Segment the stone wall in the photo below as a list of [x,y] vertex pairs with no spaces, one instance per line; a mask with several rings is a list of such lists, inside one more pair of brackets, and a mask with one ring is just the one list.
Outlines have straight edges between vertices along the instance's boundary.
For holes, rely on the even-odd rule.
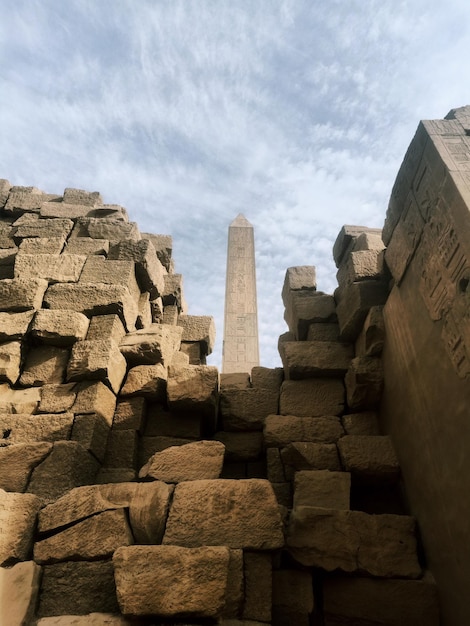
[[[397,180],[383,232],[353,225],[342,228],[333,249],[339,287],[333,296],[317,291],[314,266],[288,268],[282,292],[288,331],[278,342],[283,368],[255,367],[251,373],[221,374],[204,362],[215,340],[213,319],[187,315],[181,276],[174,273],[170,236],[142,234],[120,206],[104,205],[99,194],[66,189],[62,197],[0,182],[0,263],[0,532],[1,624],[193,624],[305,626],[359,625],[378,626],[438,626],[438,592],[445,626],[467,623],[465,528],[468,401],[467,350],[468,220],[464,191],[465,115],[457,111],[446,123],[422,123]],[[459,165],[454,172],[445,161],[451,152]]]

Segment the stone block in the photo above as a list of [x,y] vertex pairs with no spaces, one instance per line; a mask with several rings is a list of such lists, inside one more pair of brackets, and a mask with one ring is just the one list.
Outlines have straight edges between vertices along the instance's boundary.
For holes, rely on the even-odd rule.
[[183,278],[181,274],[168,274],[164,276],[164,288],[161,294],[164,307],[171,306],[176,306],[179,312],[183,312],[184,308],[183,282]]
[[380,435],[378,416],[376,412],[372,411],[365,411],[363,412],[343,415],[341,419],[346,435],[370,435],[368,436]]
[[335,342],[340,340],[339,323],[326,323],[316,322],[309,325],[306,341],[320,341]]
[[140,295],[138,303],[138,316],[136,322],[136,329],[144,329],[149,327],[152,323],[152,309],[150,303],[149,292],[145,292]]
[[77,282],[81,273],[87,257],[82,255],[66,254],[67,255],[51,254],[26,254],[21,252],[16,255],[14,267],[14,278],[18,279],[29,280],[37,278],[46,280],[50,283],[58,283]]
[[367,231],[363,232],[355,239],[352,250],[354,252],[367,250],[379,252],[385,249],[385,245],[382,238],[382,232],[378,229],[368,229]]
[[76,398],[71,410],[76,414],[95,414],[103,417],[109,426],[112,426],[114,413],[116,406],[116,397],[110,389],[100,381],[95,382],[87,381],[75,384]]
[[121,390],[121,396],[141,396],[153,400],[164,400],[166,396],[167,374],[166,368],[160,363],[155,365],[142,365],[131,368],[128,373],[124,385]]
[[95,207],[102,204],[102,200],[101,196],[99,192],[87,192],[89,191],[73,188],[65,188],[63,196],[63,202],[66,203],[76,205],[76,204],[88,206]]
[[118,286],[127,288],[134,301],[138,303],[140,297],[141,291],[136,279],[134,262],[130,260],[111,260],[102,256],[92,255],[87,258],[80,277],[80,285],[87,284],[94,284],[99,283]]
[[62,615],[85,615],[92,612],[119,614],[119,607],[117,601],[113,565],[111,561],[97,561],[93,562],[81,561],[69,561],[44,566],[38,612],[39,617]]
[[[44,297],[45,308],[57,310],[72,310],[81,312],[88,316],[117,314],[128,332],[135,330],[135,323],[138,313],[137,303],[127,288],[121,285],[99,284],[84,284],[60,283],[49,286]],[[41,308],[40,303],[39,306],[23,306],[20,310],[25,310],[29,308]],[[0,306],[5,310],[2,306],[2,294],[0,289]],[[7,310],[16,310],[11,308]]]
[[146,437],[156,437],[160,436],[169,437],[176,437],[192,439],[200,439],[204,434],[204,419],[193,415],[176,415],[167,410],[162,404],[156,403],[149,404],[147,415],[147,423],[145,433]]
[[397,482],[400,475],[400,467],[391,441],[388,436],[347,435],[337,442],[342,463],[346,471],[350,472],[357,482],[369,484],[384,484]]
[[319,567],[327,571],[340,570],[347,572],[365,573],[378,577],[417,578],[422,574],[417,555],[415,519],[401,515],[371,515],[358,511],[349,511],[309,507],[298,507],[291,513],[286,541],[289,551],[296,561],[307,567]]
[[153,455],[145,465],[139,470],[139,478],[160,480],[169,483],[179,483],[185,481],[190,481],[206,479],[218,479],[222,469],[224,458],[225,447],[220,441],[207,441],[203,440],[179,446],[170,447]]
[[206,356],[212,353],[216,336],[216,332],[214,318],[210,316],[204,316],[186,315],[187,314],[178,316],[177,324],[183,328],[181,339],[182,342],[199,342],[201,345],[201,350]]
[[182,329],[176,326],[172,326],[163,324],[152,324],[147,328],[141,329],[125,335],[120,342],[119,347],[127,362],[132,367],[138,365],[150,365],[161,363],[166,367],[170,364],[175,353],[179,351],[182,333]]
[[413,201],[408,203],[399,220],[392,234],[385,253],[385,262],[396,283],[400,284],[401,281],[420,241],[425,224],[419,208],[416,203]]
[[129,260],[135,263],[135,268],[137,280],[142,291],[148,291],[152,300],[164,294],[165,285],[166,271],[157,256],[156,251],[152,243],[149,239],[144,239],[137,241],[121,240],[118,244],[112,247],[107,258],[122,260]]
[[31,187],[15,187],[11,189],[4,207],[4,213],[7,215],[20,215],[26,212],[39,213],[40,206],[45,202],[59,198],[59,196],[51,194],[47,194],[37,188]]
[[123,483],[136,481],[137,476],[136,470],[132,468],[113,468],[101,467],[95,479],[95,484]]
[[248,620],[256,620],[264,622],[271,622],[272,592],[272,558],[271,554],[252,552],[244,552],[244,603],[242,613],[243,619]]
[[44,295],[48,285],[47,280],[39,279],[8,279],[0,280],[0,310],[10,312],[19,312],[32,310],[41,308]]
[[69,349],[58,347],[54,345],[44,345],[30,348],[26,356],[25,362],[21,376],[18,383],[23,386],[41,386],[47,384],[60,384],[64,381],[67,365],[69,358]]
[[136,430],[110,430],[108,437],[106,451],[104,459],[104,466],[108,468],[128,468],[135,469],[137,465],[138,449],[138,438]]
[[342,380],[331,378],[316,378],[318,379],[295,380],[290,380],[282,382],[280,397],[280,415],[311,416],[334,415],[340,415],[344,409],[344,399],[345,394],[344,387]]
[[310,617],[314,609],[314,600],[312,574],[307,571],[289,569],[273,570],[273,595],[272,620],[273,626],[283,626],[289,624],[297,626],[309,626],[310,622]]
[[261,432],[233,432],[219,431],[214,435],[214,439],[223,443],[225,447],[225,460],[232,462],[244,462],[256,460],[261,457],[263,446],[263,436]]
[[123,616],[99,612],[94,612],[84,615],[65,615],[61,616],[45,617],[37,621],[37,626],[71,626],[72,623],[75,626],[130,626],[132,623],[132,618],[129,619]]
[[34,468],[45,459],[52,449],[52,443],[48,442],[29,443],[19,444],[0,447],[0,489],[10,492],[23,492],[26,490],[30,476]]
[[280,355],[283,363],[285,380],[296,380],[319,377],[342,377],[346,372],[354,355],[352,345],[338,342],[316,341],[300,341],[296,342],[280,342]]
[[224,618],[235,618],[240,615],[244,594],[243,551],[239,549],[235,550],[231,549],[229,552],[229,563],[227,581],[227,586],[225,604],[222,614]]
[[320,292],[303,291],[296,291],[290,292],[288,303],[285,310],[284,317],[290,332],[292,332],[296,340],[305,340],[307,336],[310,324],[317,322],[323,322],[327,323],[336,321],[336,307],[334,297]]
[[222,417],[223,425],[223,429],[229,431],[258,431],[262,430],[267,416],[272,413],[277,413],[279,404],[278,395],[270,390],[262,388],[250,388],[248,389],[228,389],[220,393],[220,413]]
[[36,523],[37,514],[41,505],[40,499],[31,494],[8,493],[0,488],[0,527],[3,531],[0,535],[0,566],[11,565],[17,561],[24,561],[29,560]]
[[172,273],[172,237],[169,235],[156,234],[142,233],[142,239],[149,239],[152,243],[155,249],[158,258],[169,274]]
[[50,454],[38,465],[34,469],[26,491],[36,494],[45,504],[55,500],[74,487],[93,483],[99,467],[99,462],[84,448],[76,441],[59,441],[54,443]]
[[350,253],[345,261],[341,265],[336,275],[337,280],[340,287],[345,287],[352,283],[367,280],[381,280],[384,275],[384,255],[383,251],[371,250],[363,250],[359,251],[354,251]]
[[120,388],[126,374],[126,360],[122,355],[117,344],[111,340],[87,340],[76,343],[72,348],[71,354],[67,369],[67,381],[96,380],[102,381],[108,386],[117,394]]
[[167,311],[165,315],[162,299],[163,298],[159,297],[158,298],[150,300],[150,304],[152,323],[162,323],[172,325],[176,325],[177,322],[178,312],[176,307],[167,307]]
[[258,388],[269,389],[275,394],[279,394],[281,385],[284,378],[284,373],[282,368],[269,368],[261,366],[256,366],[252,368],[251,375],[251,383],[252,387],[258,389]]
[[118,345],[126,333],[126,331],[119,316],[115,314],[107,314],[103,315],[98,315],[91,318],[86,338],[88,340],[114,340]]
[[274,447],[270,447],[266,449],[266,461],[267,479],[272,483],[279,483],[286,482],[286,477],[284,472],[284,468],[279,449]]
[[10,182],[6,179],[0,179],[0,207],[3,208],[7,201],[11,186]]
[[375,306],[380,306],[385,304],[388,294],[388,286],[386,281],[368,280],[367,281],[355,282],[350,284],[343,289],[337,290],[336,295],[338,300],[337,313],[340,329],[341,336],[344,340],[351,341],[355,341],[363,328],[364,322],[370,309]]
[[106,511],[88,518],[47,538],[37,541],[34,546],[34,560],[40,564],[47,564],[70,560],[95,560],[99,558],[111,557],[114,552],[118,547],[133,544],[133,537],[127,521],[125,510],[121,508],[113,510]]
[[281,452],[281,458],[286,470],[286,474],[289,478],[293,477],[293,473],[302,470],[322,470],[339,471],[342,469],[339,459],[337,447],[334,443],[294,442],[287,445]]
[[136,397],[125,400],[118,401],[114,415],[112,426],[114,430],[136,430],[143,433],[146,411],[146,399],[141,397]]
[[365,624],[389,626],[440,626],[438,597],[436,585],[425,580],[379,580],[368,578],[335,577],[326,579],[323,586],[323,599],[325,626],[350,626],[357,624]]
[[0,413],[0,430],[3,434],[2,445],[12,445],[22,443],[32,443],[40,441],[49,441],[51,442],[70,439],[70,436],[74,417],[72,413],[31,415],[29,414],[12,414]]
[[184,445],[192,442],[192,440],[187,438],[181,438],[169,436],[146,436],[141,438],[140,443],[138,459],[138,465],[141,467],[146,464],[152,455],[173,446]]
[[237,389],[247,389],[251,387],[250,377],[250,373],[220,373],[220,389],[221,393],[222,393],[228,390]]
[[122,220],[113,218],[79,217],[76,221],[76,223],[71,234],[71,238],[80,237],[90,237],[96,239],[102,239],[107,240],[112,244],[116,244],[122,240],[128,239],[134,241],[139,241],[141,237],[137,224],[134,222],[126,222]]
[[72,230],[73,226],[73,221],[66,219],[37,219],[33,221],[26,222],[18,226],[17,227],[14,234],[14,239],[18,244],[24,238],[31,238],[35,237],[42,238],[61,238],[66,239]]
[[355,343],[355,352],[356,356],[380,356],[382,351],[385,339],[385,328],[383,316],[383,306],[375,306],[370,309],[364,322],[364,325]]
[[293,505],[295,510],[304,507],[318,507],[327,509],[350,510],[350,497],[351,477],[349,473],[340,471],[316,470],[309,470],[307,471],[299,471],[295,474],[294,491],[294,498]]
[[[225,604],[229,564],[229,549],[221,546],[207,546],[191,549],[175,546],[133,546],[119,548],[115,553],[113,559],[118,601],[122,612],[126,614],[139,615],[151,615],[167,618],[185,617],[200,618],[213,618],[221,615]],[[185,572],[185,577],[181,576],[181,571]]]
[[[282,530],[282,524],[276,500],[270,483],[266,480],[252,479],[248,480],[203,480],[180,483],[176,487],[162,544],[171,544],[192,547],[208,545],[222,545],[234,548],[257,550],[274,550],[283,546],[284,542]],[[258,505],[263,501],[263,507]]]
[[6,342],[23,338],[23,336],[27,334],[29,327],[34,315],[34,311],[30,310],[24,312],[16,313],[0,312],[0,342]]
[[376,357],[357,357],[352,360],[345,379],[347,403],[350,410],[361,410],[374,409],[380,402],[382,394],[384,381],[383,378],[383,367],[380,359]]
[[300,290],[305,291],[315,292],[317,287],[316,276],[316,270],[314,266],[297,266],[295,267],[291,267],[286,270],[282,292],[282,299],[285,307],[288,307],[290,292],[292,291],[296,291]]
[[[18,250],[20,254],[33,255],[59,255],[64,248],[65,242],[65,237],[33,237],[31,238],[25,238],[21,240]],[[86,254],[82,252],[77,252],[74,254]]]
[[2,601],[0,605],[0,624],[4,624],[10,626],[19,626],[34,623],[34,617],[37,601],[39,589],[41,573],[41,568],[32,561],[16,563],[12,568],[0,568],[0,588],[2,591]]
[[21,390],[11,389],[7,383],[3,384],[0,384],[0,414],[30,414],[35,413],[38,408],[41,396],[41,392],[39,388],[30,388]]
[[344,261],[352,250],[357,249],[364,249],[359,247],[356,248],[357,243],[358,239],[364,236],[365,233],[376,238],[381,236],[381,230],[360,226],[344,225],[338,235],[333,247],[333,255],[336,266],[339,267]]
[[36,312],[30,329],[33,337],[40,342],[62,347],[71,345],[77,341],[85,339],[89,325],[89,319],[81,313],[74,311],[41,309]]
[[334,416],[312,417],[301,417],[290,415],[269,415],[266,419],[264,431],[264,439],[266,447],[283,447],[295,442],[336,443],[339,438],[343,436],[344,432],[340,422],[340,419]]
[[205,356],[201,348],[201,344],[198,342],[182,342],[180,347],[180,351],[187,355],[190,365],[205,365],[206,361]]
[[80,237],[78,238],[72,238],[68,240],[64,250],[64,254],[80,254],[88,256],[93,255],[98,255],[107,256],[109,249],[109,241],[104,239],[99,239],[88,237]]
[[204,418],[215,425],[217,413],[218,397],[218,371],[216,367],[212,366],[190,366],[170,372],[167,383],[167,400],[170,411],[179,414],[189,414],[199,416]]
[[288,510],[292,508],[293,491],[292,487],[292,483],[288,482],[283,482],[277,483],[273,482],[271,484],[276,497],[277,502],[280,507],[284,507]]
[[80,443],[84,448],[90,452],[101,462],[103,462],[107,446],[107,442],[110,428],[108,423],[101,415],[93,414],[75,414],[73,426],[71,435],[71,439]]
[[22,359],[22,344],[18,341],[10,341],[5,343],[0,344],[0,381],[6,381],[13,385],[16,383],[20,375],[20,370]]

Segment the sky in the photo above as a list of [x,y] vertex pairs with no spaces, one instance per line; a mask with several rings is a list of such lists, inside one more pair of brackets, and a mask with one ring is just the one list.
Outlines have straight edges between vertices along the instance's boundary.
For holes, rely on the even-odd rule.
[[344,223],[382,228],[392,183],[420,119],[442,119],[450,109],[470,103],[470,2],[464,0],[138,0],[0,0],[0,176],[15,185],[33,185],[48,193],[61,194],[66,186],[101,192],[105,202],[123,205],[142,231],[172,235],[175,271],[182,274],[189,315],[214,315],[218,339],[208,363],[221,367],[227,236],[229,223],[241,212],[254,225],[261,365],[279,367],[278,336],[287,331],[281,294],[286,268],[299,265],[315,265],[319,290],[332,294],[337,284],[331,246]]

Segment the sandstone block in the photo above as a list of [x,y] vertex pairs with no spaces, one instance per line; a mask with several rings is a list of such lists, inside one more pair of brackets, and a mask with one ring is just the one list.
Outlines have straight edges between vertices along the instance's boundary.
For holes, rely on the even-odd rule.
[[217,410],[218,394],[218,371],[216,367],[200,365],[202,366],[189,366],[183,369],[179,369],[171,372],[167,382],[167,398],[169,409],[173,412],[182,414],[187,413],[196,415],[207,418],[215,423]]
[[136,470],[132,468],[128,468],[124,467],[117,468],[101,467],[95,479],[95,484],[105,484],[116,483],[131,482],[136,481],[137,477]]
[[297,626],[309,626],[310,622],[310,616],[314,608],[314,601],[312,579],[312,574],[307,571],[289,569],[291,570],[277,570],[273,571],[273,624],[280,626],[284,624],[294,624]]
[[101,558],[110,557],[119,546],[133,544],[133,537],[127,521],[125,512],[123,508],[104,512],[88,518],[45,539],[36,542],[34,546],[34,559],[37,563],[44,564],[70,560],[94,560]]
[[163,304],[165,308],[168,306],[176,306],[179,313],[183,312],[184,308],[183,282],[183,278],[181,274],[168,274],[164,276],[164,288],[160,295],[161,295]]
[[18,341],[11,341],[0,344],[0,381],[6,381],[11,384],[14,385],[19,378],[22,359],[22,344]]
[[237,389],[246,389],[251,388],[250,373],[238,373],[220,373],[220,391],[225,392],[226,390]]
[[176,415],[167,410],[162,404],[157,403],[153,403],[149,405],[147,413],[147,423],[145,431],[146,437],[156,437],[160,436],[169,437],[175,437],[193,439],[199,439],[205,436],[204,421],[202,418],[192,415]]
[[167,376],[167,370],[161,363],[154,365],[142,365],[134,367],[128,371],[127,377],[121,391],[121,396],[140,396],[154,400],[163,400],[166,394]]
[[108,613],[93,612],[85,615],[65,615],[61,616],[45,617],[37,621],[37,626],[121,626],[130,626],[133,621],[120,615],[116,615]]
[[23,370],[19,382],[22,386],[41,386],[47,384],[60,384],[64,381],[67,365],[69,358],[69,350],[52,345],[44,345],[30,348],[27,354]]
[[308,507],[299,507],[293,510],[290,518],[287,539],[287,546],[293,557],[304,566],[319,567],[328,571],[339,569],[346,572],[366,573],[379,577],[419,578],[421,571],[416,552],[415,520],[410,517],[398,515],[371,515],[358,511],[348,511]]
[[[248,480],[203,480],[180,483],[176,488],[162,544],[172,544],[193,547],[207,545],[223,545],[235,548],[258,550],[273,550],[283,546],[282,523],[273,491],[269,481],[257,479]],[[263,501],[263,507],[258,506]]]
[[287,513],[292,507],[292,501],[293,495],[292,484],[289,482],[283,482],[279,483],[271,483],[274,492],[278,503],[279,507],[284,507]]
[[67,369],[67,381],[94,380],[101,380],[117,394],[120,390],[121,384],[126,374],[126,361],[122,355],[116,343],[111,340],[96,340],[92,341],[87,340],[76,343],[72,348],[71,354]]
[[[375,249],[371,245],[379,246],[378,240],[381,238],[381,230],[362,226],[344,225],[338,235],[333,248],[333,255],[337,268],[344,261],[352,250],[370,249],[364,247],[366,241],[370,241],[371,249]],[[372,245],[372,239],[376,242]],[[363,238],[365,234],[367,239]]]
[[17,444],[4,447],[0,447],[0,489],[10,492],[23,492],[26,490],[30,476],[34,468],[45,459],[52,449],[52,443],[48,442],[40,442],[29,444]]
[[137,225],[134,221],[128,223],[122,220],[113,218],[79,217],[76,221],[76,223],[71,234],[71,238],[80,237],[90,237],[96,239],[103,239],[115,244],[125,239],[136,241],[140,240],[141,236]]
[[[31,238],[26,238],[22,239],[18,249],[20,254],[33,255],[40,255],[44,254],[49,255],[59,255],[63,250],[65,243],[65,238],[61,237],[46,237],[42,238],[38,237],[33,237]],[[76,254],[85,254],[82,252],[76,252]]]
[[400,467],[391,441],[388,436],[375,436],[347,435],[338,441],[338,449],[344,468],[354,476],[358,481],[373,484],[393,483],[398,480],[400,473]]
[[283,447],[288,445],[293,442],[335,443],[344,433],[339,418],[333,416],[311,417],[301,417],[290,415],[269,415],[266,419],[264,431],[264,439],[266,447]]
[[44,192],[34,187],[15,187],[11,189],[4,207],[4,211],[6,215],[21,215],[22,213],[29,212],[35,213],[39,212],[40,206],[45,202],[58,198],[59,196],[44,193]]
[[149,239],[152,243],[155,249],[158,258],[169,274],[172,273],[172,237],[169,235],[156,234],[142,233],[142,239]]
[[344,376],[354,355],[352,345],[338,342],[316,341],[302,341],[298,342],[280,342],[280,354],[283,364],[286,380],[296,380],[323,376],[327,377]]
[[93,414],[75,414],[71,435],[71,439],[80,443],[84,448],[90,452],[102,463],[106,452],[110,427],[106,420],[101,415]]
[[90,284],[101,283],[111,285],[119,286],[127,288],[135,302],[138,303],[141,291],[137,282],[135,274],[135,267],[133,262],[129,260],[110,260],[102,256],[92,255],[87,258],[80,277],[80,284]]
[[360,333],[356,341],[355,348],[356,356],[379,356],[382,351],[385,339],[385,329],[383,315],[383,306],[375,306],[370,309],[365,319],[363,328]]
[[101,196],[99,192],[89,192],[84,190],[73,188],[67,188],[64,190],[63,201],[64,203],[84,205],[94,207],[98,205],[102,204],[102,200]]
[[41,342],[61,347],[71,345],[77,341],[85,339],[89,325],[89,319],[81,313],[74,311],[41,309],[36,312],[31,328],[31,335]]
[[210,316],[180,315],[177,324],[183,328],[181,340],[183,342],[199,342],[201,345],[201,349],[204,354],[207,355],[211,354],[215,343],[216,332],[214,318]]
[[338,283],[341,287],[346,286],[352,283],[367,280],[380,280],[384,274],[384,255],[383,251],[371,250],[363,250],[359,251],[352,251],[341,265],[336,275]]
[[121,240],[119,243],[111,248],[108,258],[112,259],[132,261],[135,265],[135,269],[138,282],[142,291],[148,291],[152,300],[163,294],[165,286],[165,275],[166,271],[157,256],[156,251],[152,243],[149,239],[143,239],[139,241],[129,241],[129,236],[126,241]]
[[136,430],[110,430],[108,437],[104,462],[104,466],[108,468],[136,468],[138,451],[138,438]]
[[83,204],[74,204],[62,201],[63,202],[45,202],[41,205],[39,213],[42,218],[49,218],[76,219],[79,217],[95,217],[95,209],[89,205]]
[[41,396],[40,388],[32,388],[21,390],[11,389],[8,384],[4,384],[0,384],[0,414],[15,414],[19,413],[30,414],[34,413],[38,408]]
[[[206,359],[199,342],[182,342],[180,347],[180,351],[187,356],[189,365],[206,365]],[[166,316],[163,317],[166,319]]]
[[318,379],[295,380],[284,381],[281,386],[280,401],[280,415],[311,416],[334,415],[340,415],[344,409],[344,386],[342,381],[334,378],[316,378]]
[[138,305],[138,316],[136,322],[136,329],[144,329],[149,327],[153,323],[152,316],[152,308],[150,304],[149,292],[145,292],[140,294]]
[[73,221],[66,219],[51,219],[45,218],[43,219],[38,219],[19,225],[16,229],[14,236],[15,241],[19,243],[22,238],[30,238],[34,237],[45,238],[49,237],[66,239],[73,227]]
[[261,456],[263,447],[263,436],[261,432],[233,432],[219,431],[214,435],[214,439],[222,443],[225,447],[225,459],[228,461],[239,461],[244,462],[256,460]]
[[141,432],[143,431],[146,412],[146,400],[141,397],[134,397],[127,400],[122,400],[117,403],[112,426],[114,430],[126,430],[133,429]]
[[266,449],[266,465],[267,479],[272,483],[281,483],[286,482],[286,477],[284,471],[284,467],[283,463],[281,459],[280,450],[274,447],[270,447]]
[[341,419],[346,435],[370,435],[368,436],[380,435],[380,432],[377,413],[372,411],[366,411],[358,413],[343,415]]
[[337,446],[332,443],[298,442],[294,442],[287,445],[281,452],[281,458],[283,463],[286,467],[286,472],[290,479],[294,471],[305,470],[320,470],[341,471],[341,466],[338,455]]
[[306,341],[325,341],[330,342],[339,341],[340,337],[339,324],[335,323],[325,323],[317,322],[309,325]]
[[380,359],[376,357],[357,357],[352,360],[345,378],[347,401],[349,409],[354,410],[361,410],[374,409],[379,403],[382,395],[383,385],[383,368]]
[[0,431],[3,432],[3,445],[10,445],[22,443],[32,443],[42,441],[52,441],[66,440],[70,438],[73,421],[73,413],[32,415],[26,414],[0,414]]
[[336,306],[333,296],[324,294],[320,292],[315,292],[299,290],[290,292],[288,302],[285,309],[284,318],[291,332],[293,333],[296,340],[305,340],[307,336],[310,324],[317,322],[323,322],[328,323],[336,321]]
[[283,368],[269,368],[261,366],[256,366],[252,368],[251,375],[251,383],[253,388],[258,388],[269,389],[274,393],[279,394],[284,375]]
[[88,340],[114,340],[119,346],[120,340],[125,336],[126,331],[118,315],[114,314],[109,314],[105,315],[98,315],[91,318],[86,338]]
[[77,282],[79,278],[86,260],[86,256],[69,254],[64,255],[52,254],[26,254],[21,252],[16,255],[14,270],[14,278],[26,280],[38,278],[46,280],[50,283],[57,283]]
[[0,605],[0,624],[12,626],[18,626],[33,623],[35,610],[39,589],[41,570],[40,566],[31,561],[17,563],[11,568],[0,568],[0,589],[2,589],[2,602]]
[[176,307],[168,307],[167,315],[165,314],[163,304],[162,297],[155,298],[157,299],[150,300],[150,307],[151,311],[152,323],[162,323],[172,325],[176,325],[177,322],[178,312]]
[[6,179],[0,179],[0,207],[3,208],[7,201],[11,186],[10,182]]
[[140,441],[138,464],[141,467],[148,462],[152,455],[173,446],[184,445],[192,442],[192,440],[187,438],[180,438],[173,436],[143,436]]
[[5,342],[20,339],[27,334],[29,327],[34,315],[34,311],[33,310],[17,313],[0,312],[0,341]]
[[[225,604],[229,563],[229,550],[225,547],[206,546],[192,549],[175,546],[132,546],[119,548],[115,553],[113,559],[118,601],[122,612],[126,614],[139,615],[146,615],[150,614],[161,617],[216,617],[221,615]],[[181,571],[186,574],[181,577]]]
[[314,266],[298,266],[294,267],[291,267],[286,270],[282,292],[282,299],[285,307],[288,307],[290,292],[293,291],[301,290],[315,292],[317,287],[316,278],[316,271]]
[[85,615],[94,611],[116,614],[120,612],[117,604],[113,565],[111,561],[79,562],[69,561],[44,566],[38,612],[39,617],[59,615]]
[[272,590],[272,558],[271,554],[251,552],[244,552],[244,577],[245,585],[244,604],[242,614],[244,619],[256,620],[266,622],[271,622]]
[[166,367],[170,364],[174,355],[180,348],[182,329],[178,327],[161,324],[152,324],[148,327],[128,334],[123,337],[120,342],[119,347],[126,360],[131,366],[142,365],[150,365],[161,363]]
[[32,545],[37,515],[41,504],[39,498],[31,494],[8,493],[2,489],[0,491],[0,527],[3,531],[0,535],[0,566],[10,565],[17,561],[25,561],[29,558]]
[[139,478],[151,478],[169,483],[178,483],[184,481],[219,478],[221,472],[224,459],[225,446],[217,441],[200,441],[178,446],[170,447],[152,456],[139,472]]
[[220,396],[220,413],[222,417],[224,430],[233,431],[247,430],[252,431],[262,430],[266,418],[269,414],[278,412],[279,401],[277,393],[273,393],[270,389],[258,388],[251,388],[247,389],[226,389]]
[[223,614],[224,618],[236,617],[240,616],[244,595],[243,551],[239,549],[229,549],[229,562],[225,603]]
[[349,510],[350,506],[350,497],[351,477],[349,473],[340,471],[316,470],[318,471],[300,471],[295,474],[294,491],[294,510],[303,507],[319,507],[329,509]]
[[343,289],[337,290],[336,294],[338,301],[337,312],[341,336],[344,340],[353,341],[357,338],[360,333],[369,310],[373,307],[384,305],[388,295],[387,281],[368,280],[366,281],[356,282],[352,283]]
[[26,280],[27,279],[8,279],[0,280],[0,311],[18,312],[41,308],[44,295],[48,285],[47,281],[38,278]]
[[93,255],[98,255],[107,256],[109,249],[109,241],[104,239],[99,239],[87,237],[81,237],[69,239],[64,250],[64,254],[80,254],[88,256]]
[[323,588],[325,626],[344,626],[362,623],[373,624],[380,624],[384,626],[440,626],[437,590],[435,584],[422,580],[379,580],[368,578],[344,578],[336,577],[325,580]]
[[[17,253],[17,248],[14,247],[10,248],[0,248],[0,266],[3,268],[14,268],[15,261]],[[10,272],[13,270],[9,269],[8,271]]]
[[[72,310],[81,312],[88,316],[112,314],[117,314],[128,331],[134,330],[138,311],[137,303],[127,288],[121,285],[95,284],[82,284],[60,283],[49,286],[45,295],[44,300],[46,308],[57,310]],[[23,306],[22,310],[29,308],[41,308],[41,303],[37,306]],[[0,308],[2,300],[0,289]]]
[[76,399],[73,405],[72,409],[75,414],[95,414],[103,417],[109,426],[112,425],[114,413],[116,405],[116,397],[110,389],[100,381],[95,382],[85,381],[75,385],[76,395]]

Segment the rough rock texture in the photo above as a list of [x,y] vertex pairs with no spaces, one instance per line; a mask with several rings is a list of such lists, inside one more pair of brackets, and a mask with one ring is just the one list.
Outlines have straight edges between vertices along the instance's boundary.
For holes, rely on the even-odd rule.
[[29,479],[34,468],[45,459],[52,449],[52,443],[43,441],[36,443],[24,443],[0,448],[0,488],[10,492],[25,492]]
[[40,583],[41,567],[31,561],[17,563],[11,568],[0,568],[0,587],[2,600],[0,604],[0,624],[14,626],[33,623]]
[[182,332],[180,328],[163,324],[151,324],[150,326],[126,335],[122,338],[119,347],[127,362],[130,366],[141,365],[150,365],[158,363],[168,366],[171,362],[175,353],[179,350]]
[[344,387],[342,381],[332,378],[317,379],[297,380],[287,380],[282,383],[280,397],[280,414],[285,415],[310,416],[333,415],[340,415],[344,409]]
[[36,521],[36,517],[41,504],[39,498],[31,494],[8,493],[0,489],[0,526],[2,530],[0,537],[0,566],[11,564],[17,561],[23,561],[28,560],[30,553]]

